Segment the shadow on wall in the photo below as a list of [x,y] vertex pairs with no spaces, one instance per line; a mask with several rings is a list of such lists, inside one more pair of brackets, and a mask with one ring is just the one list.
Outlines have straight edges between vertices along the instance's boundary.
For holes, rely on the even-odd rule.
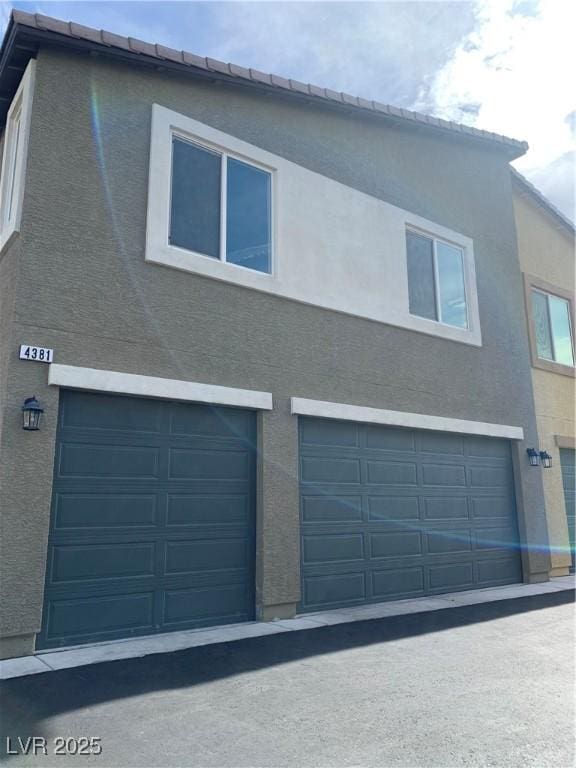
[[0,759],[8,761],[11,757],[6,754],[7,736],[14,743],[19,736],[24,740],[31,736],[50,736],[45,732],[50,718],[103,703],[165,691],[183,689],[208,684],[214,681],[308,658],[450,629],[574,602],[575,593],[571,590],[490,603],[351,623],[272,635],[128,660],[121,660],[8,680],[0,683],[1,748]]

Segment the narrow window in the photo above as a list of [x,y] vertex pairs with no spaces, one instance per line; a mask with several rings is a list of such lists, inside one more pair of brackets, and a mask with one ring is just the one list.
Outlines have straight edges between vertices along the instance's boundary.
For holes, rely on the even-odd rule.
[[456,327],[467,328],[467,316],[462,254],[461,249],[437,240],[436,246],[438,278],[438,290],[440,302],[440,321]]
[[173,138],[171,207],[170,228],[170,244],[214,258],[220,258],[220,211],[221,189],[221,155],[179,138]]
[[574,354],[569,302],[565,299],[532,288],[532,313],[535,331],[537,355],[543,359],[574,367]]
[[271,212],[271,173],[255,166],[181,138],[173,137],[170,219],[170,244],[206,256],[264,273],[270,273],[272,257]]
[[409,301],[410,313],[426,318],[436,320],[437,312],[434,279],[434,267],[433,244],[431,239],[417,235],[408,230],[407,237],[408,271]]
[[35,60],[30,60],[7,114],[0,179],[0,249],[3,249],[15,233],[19,231],[23,200],[27,156],[27,150],[34,82]]
[[271,251],[270,212],[270,174],[262,170],[232,158],[228,158],[227,169],[227,232],[226,243],[227,247],[226,258],[228,262],[251,268],[263,272],[269,272]]
[[408,230],[406,234],[409,301],[409,309],[411,314],[440,322],[448,325],[465,329],[468,327],[463,258],[462,248]]

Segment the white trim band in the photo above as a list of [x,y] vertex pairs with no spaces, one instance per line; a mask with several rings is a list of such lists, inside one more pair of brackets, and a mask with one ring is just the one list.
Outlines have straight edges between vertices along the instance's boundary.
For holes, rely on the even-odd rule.
[[105,370],[57,364],[49,365],[48,384],[58,386],[121,394],[231,406],[260,410],[273,410],[272,394],[268,392],[254,391],[187,381],[170,379]]
[[524,434],[521,427],[472,421],[405,412],[401,412],[382,409],[291,397],[291,413],[297,415],[386,425],[411,428],[479,435],[517,440],[523,440]]

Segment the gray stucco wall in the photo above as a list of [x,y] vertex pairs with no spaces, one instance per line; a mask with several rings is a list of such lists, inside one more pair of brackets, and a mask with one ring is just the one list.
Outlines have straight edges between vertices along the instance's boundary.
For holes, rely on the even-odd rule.
[[[546,579],[549,563],[540,471],[527,471],[522,451],[537,442],[508,167],[503,157],[482,148],[407,131],[229,88],[52,50],[39,53],[21,239],[21,277],[16,301],[2,440],[6,474],[14,480],[4,487],[1,503],[5,522],[5,571],[2,581],[2,634],[28,636],[40,626],[58,392],[47,386],[47,366],[17,361],[17,345],[23,341],[54,347],[57,362],[273,392],[276,411],[260,416],[261,445],[257,591],[263,617],[270,617],[267,607],[294,604],[299,598],[299,566],[296,420],[290,416],[288,397],[293,396],[523,426],[527,443],[519,446],[518,481],[523,505],[519,513],[527,541],[538,546],[525,552],[525,578]],[[339,314],[144,262],[145,225],[151,106],[155,101],[323,174],[474,238],[483,346],[477,348]],[[15,414],[24,396],[35,392],[47,405],[43,432],[30,435],[22,432]]]

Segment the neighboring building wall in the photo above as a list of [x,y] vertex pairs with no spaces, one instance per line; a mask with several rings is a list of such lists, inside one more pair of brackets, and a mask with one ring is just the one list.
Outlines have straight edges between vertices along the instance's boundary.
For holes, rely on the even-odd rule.
[[[550,542],[552,550],[552,576],[566,575],[570,563],[570,555],[568,551],[568,533],[558,443],[574,447],[574,439],[576,432],[575,409],[575,379],[569,375],[565,375],[532,367],[532,374],[540,449],[548,451],[553,457],[552,468],[542,471]],[[553,216],[546,211],[515,181],[513,199],[521,269],[526,274],[535,276],[558,288],[574,293],[575,279],[575,248],[574,237]]]
[[[55,362],[273,392],[274,410],[259,416],[260,450],[257,597],[262,618],[293,613],[300,596],[297,419],[290,414],[290,396],[520,426],[525,430],[525,443],[514,444],[521,537],[531,545],[524,554],[525,580],[546,580],[549,569],[541,473],[526,469],[525,448],[537,439],[508,167],[505,158],[489,149],[306,106],[223,85],[216,86],[101,59],[41,50],[38,58],[27,183],[21,232],[22,258],[2,440],[6,475],[14,478],[1,499],[8,531],[2,590],[4,636],[20,635],[23,654],[40,628],[59,389],[47,386],[47,366],[17,361],[17,345],[24,341],[55,348]],[[468,345],[339,313],[144,261],[151,108],[156,102],[281,156],[308,169],[473,238],[483,346]],[[47,406],[43,431],[26,435],[14,415],[27,394],[36,394]]]

